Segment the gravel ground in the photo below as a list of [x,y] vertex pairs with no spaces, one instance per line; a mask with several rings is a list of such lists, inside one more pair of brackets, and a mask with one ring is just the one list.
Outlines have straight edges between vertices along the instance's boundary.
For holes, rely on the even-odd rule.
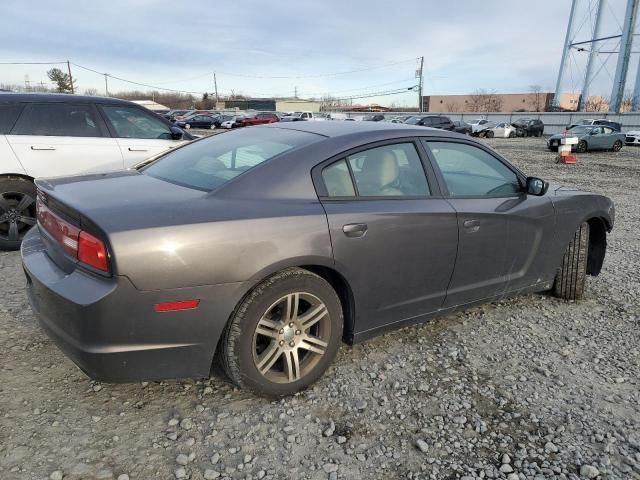
[[329,372],[310,390],[280,401],[269,401],[235,389],[217,372],[207,379],[116,385],[93,383],[66,358],[37,327],[23,291],[23,278],[18,253],[0,253],[0,352],[0,479],[139,479],[160,478],[223,479],[405,479],[504,478],[508,479],[579,478],[640,479],[640,308],[637,300],[640,290],[640,149],[625,147],[621,153],[584,153],[575,166],[556,165],[541,139],[493,139],[488,142],[531,175],[608,194],[616,202],[617,220],[602,274],[589,282],[585,300],[569,304],[544,294],[508,299],[436,319],[422,326],[402,329],[353,347],[344,346]]

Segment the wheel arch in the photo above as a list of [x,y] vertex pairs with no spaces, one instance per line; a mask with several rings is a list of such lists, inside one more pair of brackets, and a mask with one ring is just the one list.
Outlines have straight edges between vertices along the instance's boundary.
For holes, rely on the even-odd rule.
[[585,220],[589,225],[589,243],[587,263],[587,269],[586,273],[593,276],[597,276],[600,272],[602,268],[606,252],[607,244],[606,233],[612,229],[609,223],[604,217],[595,216]]
[[0,179],[14,179],[19,178],[30,182],[33,183],[35,179],[32,177],[23,173],[4,173],[0,175]]

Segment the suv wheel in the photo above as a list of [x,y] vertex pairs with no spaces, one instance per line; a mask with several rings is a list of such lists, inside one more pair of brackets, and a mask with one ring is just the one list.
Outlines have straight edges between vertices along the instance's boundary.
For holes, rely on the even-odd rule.
[[223,367],[227,374],[236,384],[270,396],[280,396],[289,395],[307,387],[319,378],[329,366],[337,351],[342,337],[343,319],[341,303],[335,291],[324,279],[306,270],[295,268],[290,268],[274,275],[257,286],[238,306],[227,327],[221,341],[221,358]]
[[6,177],[0,179],[0,250],[18,250],[24,236],[31,227],[36,224],[36,217],[35,204],[36,190],[33,183],[22,178],[16,177]]

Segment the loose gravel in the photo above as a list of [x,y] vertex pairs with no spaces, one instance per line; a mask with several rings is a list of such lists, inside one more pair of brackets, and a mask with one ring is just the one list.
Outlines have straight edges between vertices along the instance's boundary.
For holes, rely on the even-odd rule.
[[344,346],[327,374],[309,390],[281,401],[270,401],[233,388],[217,370],[211,378],[118,385],[93,383],[68,360],[39,329],[27,303],[18,253],[0,253],[0,453],[0,479],[285,479],[470,479],[474,478],[527,479],[640,479],[640,189],[640,149],[583,154],[574,166],[555,164],[542,139],[493,139],[488,142],[531,175],[609,195],[616,202],[617,220],[601,276],[588,280],[586,299],[569,304],[544,293],[507,299],[446,316],[420,326],[402,329],[353,347]]

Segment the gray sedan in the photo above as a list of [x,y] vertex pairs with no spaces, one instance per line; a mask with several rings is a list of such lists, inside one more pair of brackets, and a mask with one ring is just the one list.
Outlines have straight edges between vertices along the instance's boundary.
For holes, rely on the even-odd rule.
[[595,126],[576,126],[568,130],[566,134],[557,134],[550,137],[547,141],[548,148],[552,151],[557,151],[563,137],[570,136],[578,138],[578,143],[571,148],[578,153],[583,153],[589,150],[606,150],[619,151],[625,143],[625,134],[614,130],[610,127],[606,126]]
[[192,142],[131,171],[37,180],[38,225],[27,234],[21,248],[30,302],[43,328],[77,365],[93,378],[115,382],[208,375],[215,357],[236,384],[270,395],[288,395],[308,386],[328,368],[342,340],[353,343],[457,309],[519,293],[551,290],[561,298],[576,300],[584,294],[585,274],[598,275],[604,262],[607,234],[615,222],[612,202],[603,196],[550,185],[540,179],[526,176],[495,151],[463,135],[428,128],[378,122],[295,122],[243,129]]

